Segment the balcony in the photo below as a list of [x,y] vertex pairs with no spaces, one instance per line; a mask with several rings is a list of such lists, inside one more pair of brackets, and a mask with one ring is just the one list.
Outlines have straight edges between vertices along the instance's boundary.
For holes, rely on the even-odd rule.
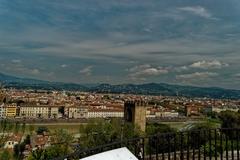
[[89,149],[79,150],[69,155],[63,157],[59,157],[54,160],[66,160],[79,159],[100,153],[114,149],[123,147],[127,147],[139,160],[212,160],[210,159],[219,160],[240,160],[239,143],[239,135],[240,129],[212,129],[210,130],[200,130],[172,133],[168,133],[160,134],[144,137],[135,138],[104,145]]

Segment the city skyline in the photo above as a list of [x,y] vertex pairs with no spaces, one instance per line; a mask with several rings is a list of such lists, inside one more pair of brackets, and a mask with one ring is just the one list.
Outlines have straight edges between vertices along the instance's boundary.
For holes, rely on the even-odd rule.
[[130,83],[141,83],[160,82],[184,85],[205,86],[214,86],[228,88],[240,89],[239,53],[240,35],[239,19],[240,13],[240,2],[236,0],[225,1],[221,0],[204,0],[196,1],[188,0],[184,1],[178,0],[172,1],[158,0],[140,1],[136,2],[128,0],[93,1],[62,0],[60,4],[59,0],[38,0],[34,1],[26,0],[19,1],[15,0],[0,0],[0,54],[0,72],[12,75],[52,81],[83,83],[109,83],[113,84]]

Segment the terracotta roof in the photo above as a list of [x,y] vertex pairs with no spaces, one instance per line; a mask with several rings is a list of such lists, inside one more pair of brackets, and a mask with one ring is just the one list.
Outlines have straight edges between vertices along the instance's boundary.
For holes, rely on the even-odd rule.
[[19,142],[21,141],[22,137],[23,136],[19,134],[15,134],[11,136],[10,136],[8,140],[10,141]]

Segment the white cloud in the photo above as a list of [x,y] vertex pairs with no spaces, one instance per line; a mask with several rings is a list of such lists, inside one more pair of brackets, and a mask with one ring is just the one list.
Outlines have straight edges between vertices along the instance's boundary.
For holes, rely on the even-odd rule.
[[204,61],[199,61],[194,63],[189,66],[192,68],[207,69],[222,69],[220,68],[225,67],[229,66],[228,64],[220,62],[221,61],[215,60],[211,61],[207,61],[203,60]]
[[19,59],[14,59],[13,58],[12,63],[20,63],[23,62]]
[[150,68],[152,66],[148,64],[143,64],[145,65],[140,65],[132,67],[133,68],[128,69],[128,71],[133,72],[135,72],[146,69],[146,68]]
[[36,75],[41,73],[40,72],[38,69],[32,69],[31,71],[31,75],[32,74]]
[[66,64],[62,64],[61,66],[62,68],[66,68],[68,66]]
[[147,64],[143,65],[136,66],[127,70],[131,73],[129,73],[129,77],[133,80],[138,80],[142,81],[147,79],[147,77],[152,76],[158,76],[162,74],[165,74],[169,72],[168,69],[160,67],[152,67],[151,65]]
[[188,74],[177,75],[176,77],[177,79],[184,80],[194,80],[201,79],[205,79],[218,76],[220,74],[213,72],[197,72]]
[[175,71],[180,72],[189,70],[189,67],[187,66],[182,66],[178,67],[175,67],[174,69]]
[[90,76],[92,73],[92,68],[94,67],[90,66],[88,66],[84,68],[79,71],[79,73],[83,74],[87,76]]
[[209,60],[211,61],[201,60],[203,61],[198,61],[193,63],[189,65],[179,66],[174,68],[174,71],[178,72],[189,71],[191,69],[200,69],[207,70],[216,69],[220,69],[224,67],[228,67],[229,65],[229,64],[221,62],[217,60]]
[[212,18],[212,14],[207,11],[204,7],[200,6],[185,6],[187,7],[183,7],[179,8],[179,10],[192,13],[193,14],[197,15],[201,17],[208,18]]

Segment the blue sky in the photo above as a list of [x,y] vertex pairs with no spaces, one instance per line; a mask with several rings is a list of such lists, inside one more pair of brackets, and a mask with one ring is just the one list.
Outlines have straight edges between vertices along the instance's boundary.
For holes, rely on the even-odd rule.
[[81,83],[110,83],[114,84],[133,83],[163,82],[186,85],[207,86],[216,86],[240,89],[240,52],[240,0],[137,0],[32,0],[0,0],[0,72],[18,76],[54,81]]

